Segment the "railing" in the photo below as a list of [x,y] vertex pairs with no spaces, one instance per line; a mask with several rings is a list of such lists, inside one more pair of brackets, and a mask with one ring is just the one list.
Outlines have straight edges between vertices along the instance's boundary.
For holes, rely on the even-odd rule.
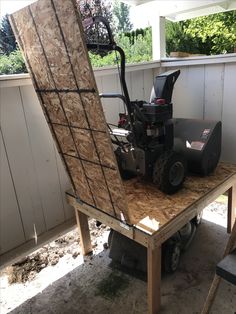
[[[50,133],[28,74],[14,75],[0,76],[0,120],[1,124],[0,135],[0,171],[1,175],[0,188],[0,222],[1,242],[0,255],[68,221],[73,215],[73,211],[66,203],[64,193],[70,186],[68,179],[52,140]],[[222,160],[236,162],[236,126],[235,122],[236,110],[236,90],[235,86],[236,78],[236,54],[221,56],[163,60],[159,62],[150,62],[127,66],[126,79],[131,99],[138,99],[149,100],[154,78],[159,73],[172,68],[179,68],[182,72],[176,83],[173,96],[174,116],[179,117],[222,120],[223,126],[223,137]],[[115,66],[95,70],[95,75],[99,92],[120,92],[119,76]],[[118,100],[111,100],[103,99],[103,107],[108,122],[116,123],[118,119],[118,113],[123,110],[123,104]]]

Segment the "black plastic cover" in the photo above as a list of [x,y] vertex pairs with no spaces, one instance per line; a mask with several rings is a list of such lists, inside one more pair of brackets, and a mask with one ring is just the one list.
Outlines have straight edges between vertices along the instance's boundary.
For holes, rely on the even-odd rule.
[[165,99],[166,104],[170,104],[171,102],[174,85],[180,73],[180,70],[173,70],[160,74],[155,78],[154,87],[156,99],[157,98]]
[[184,119],[178,118],[174,120],[174,139],[175,137],[174,148],[175,150],[185,155],[187,162],[189,171],[199,174],[203,175],[207,175],[211,173],[216,167],[220,158],[221,149],[222,126],[220,121],[216,121],[195,119]]

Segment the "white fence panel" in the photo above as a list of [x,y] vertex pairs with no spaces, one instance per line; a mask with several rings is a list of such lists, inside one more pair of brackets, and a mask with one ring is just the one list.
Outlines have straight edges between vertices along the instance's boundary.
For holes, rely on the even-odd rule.
[[[178,118],[185,117],[183,118],[203,119],[204,94],[204,66],[197,66],[191,67],[187,66],[181,67],[181,65],[174,69],[180,69],[181,72],[179,77],[175,84],[173,95],[173,111],[174,117]],[[171,70],[168,67],[167,70]]]
[[35,236],[35,228],[39,234],[45,231],[45,224],[40,201],[35,174],[33,158],[29,140],[28,132],[21,98],[20,89],[17,87],[12,87],[1,90],[1,115],[0,117],[1,127],[13,180],[19,205],[19,210],[22,216],[23,226],[26,238],[27,241]]
[[0,220],[1,246],[0,254],[3,254],[22,244],[26,243],[30,240],[35,239],[56,227],[70,220],[74,215],[73,209],[67,203],[65,197],[65,191],[71,188],[68,178],[56,149],[35,92],[32,85],[26,85],[17,83],[15,87],[11,82],[10,87],[4,87],[0,88],[0,108],[1,144],[0,172],[1,184]]
[[[120,101],[121,100],[113,98],[115,99],[102,99],[102,103],[107,123],[117,124],[118,119],[120,110]],[[99,88],[99,93],[120,93],[120,89],[118,86],[118,75],[114,74],[110,75],[108,75],[101,78],[101,86],[102,90],[100,89]]]
[[16,198],[15,190],[12,179],[11,174],[3,141],[2,132],[0,132],[0,255],[9,250],[25,242],[25,237],[22,222],[20,215],[19,209],[18,202]]
[[221,120],[222,118],[223,103],[224,83],[224,74],[225,66],[224,64],[214,65],[210,64],[212,65],[206,65],[205,68],[205,92],[204,115],[204,119]]
[[235,86],[236,78],[236,63],[234,64],[225,64],[224,80],[223,103],[222,122],[223,128],[222,155],[222,159],[228,161],[236,163],[236,90]]

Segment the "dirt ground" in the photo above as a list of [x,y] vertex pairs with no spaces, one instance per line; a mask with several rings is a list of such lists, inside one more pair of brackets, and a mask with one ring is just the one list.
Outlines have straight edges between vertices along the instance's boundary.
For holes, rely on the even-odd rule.
[[[78,234],[76,229],[62,237],[52,242],[24,259],[2,271],[0,279],[0,313],[24,314],[31,313],[61,313],[80,314],[105,313],[110,314],[147,313],[146,292],[146,282],[110,267],[109,249],[107,247],[107,241],[109,229],[103,225],[97,228],[93,219],[90,223],[94,254],[83,259],[80,248]],[[196,233],[195,237],[188,250],[182,254],[180,265],[176,273],[169,275],[163,274],[162,283],[162,314],[196,314],[200,312],[208,291],[213,276],[216,263],[221,259],[225,244],[228,238],[226,231],[226,212],[225,197],[217,201],[204,210],[203,220]],[[232,314],[236,313],[236,287],[222,281],[212,312],[216,314],[221,313]]]
[[[19,283],[24,283],[33,280],[40,271],[48,266],[54,266],[59,262],[61,257],[67,256],[68,259],[75,258],[82,253],[79,246],[80,240],[77,229],[76,227],[73,231],[69,232],[65,235],[60,237],[51,243],[44,246],[36,251],[30,255],[23,258],[18,261],[11,266],[6,268],[5,271],[8,276],[8,284]],[[98,228],[95,220],[90,220],[89,225],[91,232],[92,245],[94,252],[96,252],[97,242],[97,238],[102,236],[104,232],[110,229],[104,225],[102,225]],[[104,249],[108,248],[108,244],[104,241],[103,246]]]

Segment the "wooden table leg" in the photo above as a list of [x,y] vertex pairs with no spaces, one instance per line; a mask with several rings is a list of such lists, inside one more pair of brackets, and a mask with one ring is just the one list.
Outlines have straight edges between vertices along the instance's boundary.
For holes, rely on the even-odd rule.
[[228,191],[228,215],[227,228],[227,232],[230,233],[232,229],[236,216],[236,185],[233,185]]
[[160,311],[161,301],[161,246],[153,250],[150,246],[147,250],[148,276],[147,290],[148,300],[148,313],[151,314],[156,314]]
[[88,216],[79,211],[80,210],[75,209],[76,219],[81,242],[82,254],[85,255],[90,254],[88,253],[92,252],[92,246],[91,241],[89,228],[88,221]]
[[216,296],[217,290],[218,290],[221,279],[218,275],[215,275],[209,291],[208,294],[208,295],[203,308],[201,314],[209,314],[213,303]]

